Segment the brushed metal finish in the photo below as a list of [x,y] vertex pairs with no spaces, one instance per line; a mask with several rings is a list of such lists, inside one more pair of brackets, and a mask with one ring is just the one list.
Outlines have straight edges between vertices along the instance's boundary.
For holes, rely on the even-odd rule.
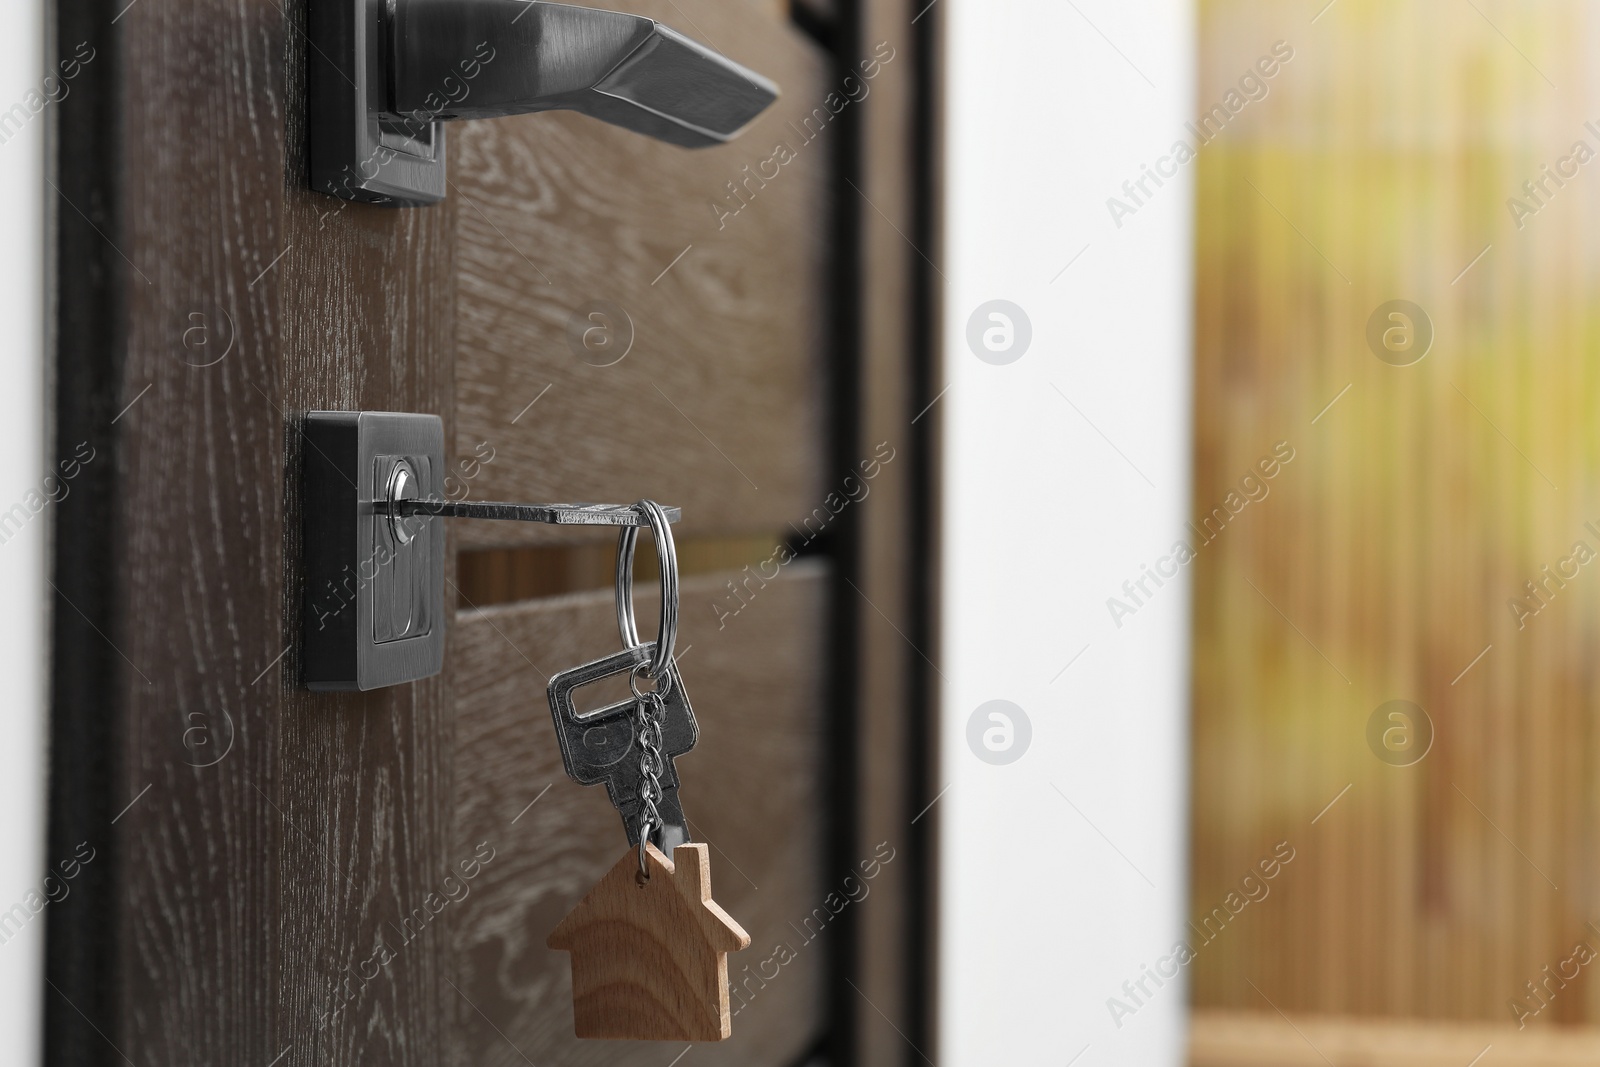
[[[637,527],[648,525],[650,521],[639,513],[635,505],[623,505],[584,503],[530,504],[438,500],[406,498],[391,502],[379,501],[374,505],[378,513],[403,516],[416,515],[531,522],[558,525]],[[681,521],[681,509],[663,507],[668,522]]]
[[398,116],[423,115],[442,120],[497,117],[545,110],[573,110],[655,138],[691,148],[726,143],[778,97],[776,84],[649,17],[535,0],[397,0],[392,36],[393,88],[390,110]]
[[306,574],[302,619],[302,675],[307,688],[323,691],[365,691],[425,678],[441,671],[444,651],[444,533],[442,523],[420,523],[406,542],[400,542],[374,504],[387,499],[397,466],[407,464],[419,492],[438,492],[434,482],[444,469],[443,423],[437,416],[404,413],[311,411],[305,414],[302,482],[305,500],[302,536]]
[[395,206],[422,206],[444,198],[446,184],[443,121],[497,117],[551,110],[571,110],[685,148],[727,143],[778,97],[778,87],[771,81],[651,18],[538,0],[323,0],[310,6],[309,35],[316,57],[307,67],[307,127],[311,188],[346,199]]
[[[548,683],[547,694],[565,768],[572,779],[582,785],[606,784],[609,799],[621,817],[631,846],[641,841],[642,778],[637,759],[625,758],[636,751],[635,720],[636,700],[625,700],[588,713],[579,712],[574,694],[584,686],[646,667],[657,653],[655,643],[637,645],[553,675]],[[659,821],[652,826],[651,838],[660,848],[692,840],[678,795],[680,781],[674,759],[693,749],[699,738],[699,728],[680,677],[672,664],[670,684],[663,689],[664,717],[661,723],[663,763],[659,778],[661,796],[655,801]]]
[[[301,477],[305,503],[302,525],[306,572],[301,627],[303,682],[314,691],[370,690],[426,678],[441,671],[444,652],[444,523],[433,519],[448,517],[631,528],[650,523],[670,547],[670,523],[681,518],[681,510],[658,505],[536,504],[443,500],[445,461],[442,422],[438,416],[412,413],[311,411],[306,413],[302,429],[306,446]],[[676,603],[671,627],[664,612],[665,650],[657,673],[671,661]]]

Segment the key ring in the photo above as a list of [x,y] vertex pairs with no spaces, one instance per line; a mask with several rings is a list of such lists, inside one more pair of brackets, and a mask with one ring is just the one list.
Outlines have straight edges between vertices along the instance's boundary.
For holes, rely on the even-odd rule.
[[646,849],[653,827],[646,823],[641,825],[641,831],[637,848],[637,859],[638,867],[635,877],[636,884],[641,888],[645,887],[651,879],[651,874],[647,864],[647,853]]
[[[655,543],[661,578],[661,605],[659,626],[654,658],[649,669],[650,676],[660,684],[669,684],[667,672],[673,660],[677,635],[679,608],[678,565],[672,532],[665,510],[656,501],[645,499],[635,505],[635,509],[649,523]],[[625,526],[619,532],[615,580],[616,611],[620,637],[625,647],[633,648],[641,646],[636,624],[633,600],[633,565],[639,530],[638,526]]]

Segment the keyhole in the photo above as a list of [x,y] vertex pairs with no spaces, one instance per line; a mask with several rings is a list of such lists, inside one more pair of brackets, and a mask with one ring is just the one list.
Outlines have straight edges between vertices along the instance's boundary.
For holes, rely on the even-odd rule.
[[409,461],[397,460],[391,472],[387,488],[388,515],[387,520],[392,539],[399,545],[409,544],[416,534],[403,522],[397,506],[400,501],[415,498],[417,480]]

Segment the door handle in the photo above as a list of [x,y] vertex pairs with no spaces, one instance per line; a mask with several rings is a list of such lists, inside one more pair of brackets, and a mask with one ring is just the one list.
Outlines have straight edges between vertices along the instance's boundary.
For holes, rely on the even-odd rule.
[[[767,79],[652,19],[623,13],[534,0],[396,0],[392,35],[393,111],[400,115],[436,113],[440,119],[483,118],[567,108],[664,141],[688,147],[703,147],[727,142],[777,98],[778,88]],[[485,47],[494,50],[458,104],[450,101],[442,86],[460,78],[459,59]]]
[[446,187],[442,122],[568,109],[685,148],[727,143],[778,97],[773,82],[651,18],[540,0],[311,0],[307,64],[307,121],[312,188],[347,199],[398,205],[421,205],[442,199]]

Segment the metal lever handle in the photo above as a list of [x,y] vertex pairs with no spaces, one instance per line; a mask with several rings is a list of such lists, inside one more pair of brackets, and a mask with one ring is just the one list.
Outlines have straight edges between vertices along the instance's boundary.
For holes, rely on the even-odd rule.
[[[436,119],[470,119],[566,108],[686,148],[726,143],[778,97],[776,84],[652,19],[623,13],[534,0],[391,0],[391,111],[399,118],[421,115]],[[463,79],[462,60],[474,58],[476,77]]]
[[310,184],[317,191],[348,199],[395,206],[417,206],[438,202],[446,193],[444,121],[568,109],[680,146],[703,147],[728,141],[778,97],[774,83],[647,17],[535,0],[315,0],[307,5],[310,52],[307,62],[306,122]]

